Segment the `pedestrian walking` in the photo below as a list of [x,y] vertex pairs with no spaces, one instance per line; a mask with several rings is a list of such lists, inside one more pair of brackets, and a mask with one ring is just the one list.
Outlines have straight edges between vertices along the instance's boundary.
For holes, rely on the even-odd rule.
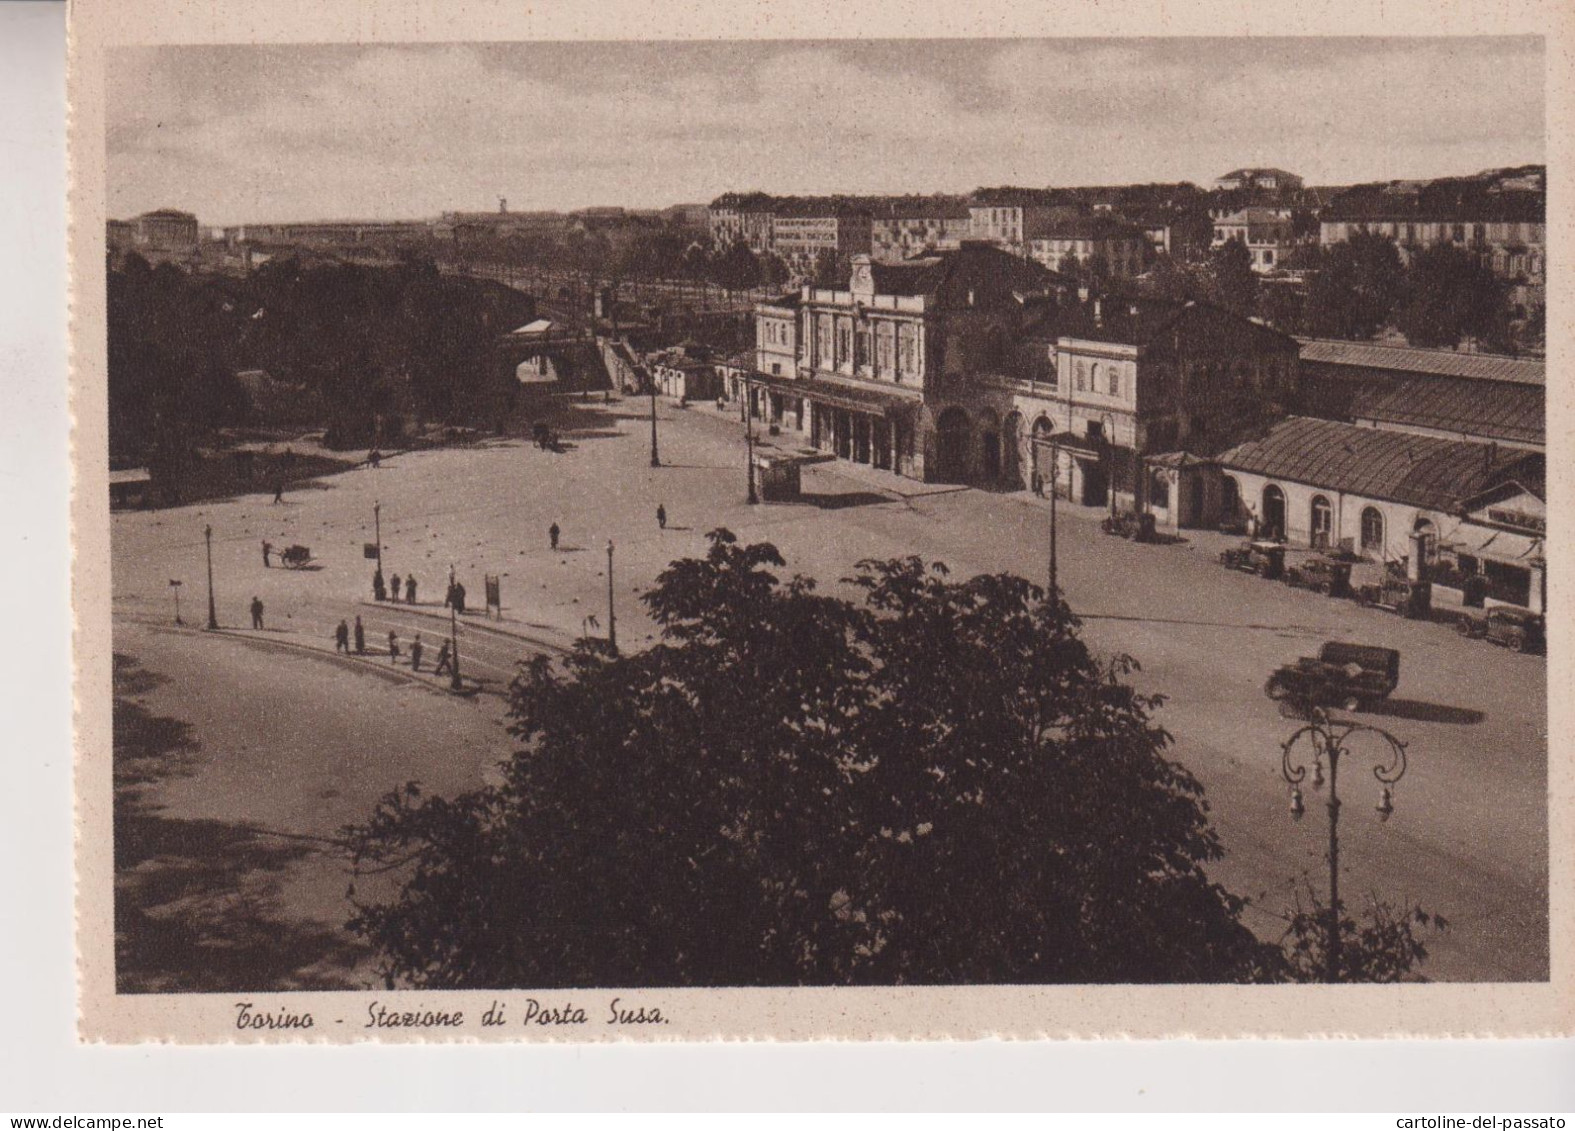
[[260,598],[254,595],[250,607],[253,630],[262,630],[264,627],[264,605]]
[[556,551],[559,545],[560,533],[560,529],[557,523],[553,522],[549,528],[549,538],[552,551]]
[[659,504],[656,513],[659,529],[665,530],[667,522],[667,513],[664,505]]
[[406,603],[410,605],[416,605],[417,581],[413,575],[407,575],[405,585]]
[[393,629],[388,632],[388,646],[391,663],[397,663],[400,654],[400,650],[397,635]]
[[435,661],[434,674],[452,673],[452,660],[449,640],[444,640],[441,645]]
[[360,655],[365,654],[365,633],[360,615],[355,617],[353,630],[355,654]]
[[401,590],[401,577],[396,573],[391,576],[390,598],[393,603],[399,603]]
[[381,569],[379,568],[374,571],[372,582],[372,587],[375,600],[381,602],[385,600],[386,596],[386,587],[384,578]]
[[261,545],[262,549],[262,555],[265,568],[271,568],[271,562],[270,558],[273,546],[268,540],[263,540]]
[[424,649],[419,632],[417,633],[411,645],[410,651],[413,671],[419,671]]
[[277,505],[283,502],[284,481],[281,478],[276,481],[276,489],[273,504]]
[[369,454],[368,459],[370,466],[374,469],[380,468],[381,454],[378,449],[373,449]]
[[349,628],[347,622],[342,618],[335,629],[335,645],[336,653],[342,652],[348,655],[349,651]]
[[454,588],[454,607],[456,612],[464,615],[466,607],[465,601],[466,593],[465,588],[462,583],[456,581]]

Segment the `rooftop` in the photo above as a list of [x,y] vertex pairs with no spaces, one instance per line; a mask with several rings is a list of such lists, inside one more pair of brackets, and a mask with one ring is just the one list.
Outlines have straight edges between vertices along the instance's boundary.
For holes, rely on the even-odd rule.
[[1017,295],[1043,291],[1065,281],[1063,277],[1030,260],[1026,260],[982,242],[964,241],[958,249],[938,252],[894,264],[874,263],[870,266],[877,294],[932,296],[940,306],[963,307],[972,305],[991,307],[1018,303]]
[[1533,470],[1543,457],[1532,453],[1485,444],[1439,439],[1307,417],[1288,417],[1261,438],[1238,445],[1218,457],[1223,467],[1293,481],[1330,490],[1444,511],[1459,511],[1467,500],[1521,470]]
[[1489,355],[1377,345],[1372,343],[1321,339],[1298,339],[1301,343],[1301,361],[1384,370],[1401,373],[1429,374],[1540,385],[1545,383],[1545,362],[1535,360]]
[[1545,389],[1539,385],[1509,383],[1489,384],[1473,379],[1429,376],[1406,379],[1391,388],[1364,388],[1358,391],[1351,408],[1353,418],[1415,426],[1509,442],[1545,444]]

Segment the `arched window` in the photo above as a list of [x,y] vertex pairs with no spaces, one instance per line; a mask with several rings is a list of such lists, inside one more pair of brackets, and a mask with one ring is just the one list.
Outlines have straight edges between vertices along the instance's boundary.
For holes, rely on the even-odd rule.
[[1109,395],[1116,397],[1121,396],[1121,383],[1120,370],[1117,365],[1112,364],[1108,368],[1108,387]]
[[1085,362],[1078,360],[1074,363],[1075,385],[1076,392],[1086,391],[1087,385],[1087,371]]
[[1317,495],[1311,501],[1310,543],[1314,548],[1328,548],[1332,543],[1332,508],[1330,502],[1325,496]]
[[1097,393],[1099,389],[1100,373],[1100,367],[1097,362],[1090,365],[1088,389]]
[[1364,552],[1382,555],[1384,548],[1384,521],[1381,513],[1376,507],[1368,506],[1361,512],[1361,545]]

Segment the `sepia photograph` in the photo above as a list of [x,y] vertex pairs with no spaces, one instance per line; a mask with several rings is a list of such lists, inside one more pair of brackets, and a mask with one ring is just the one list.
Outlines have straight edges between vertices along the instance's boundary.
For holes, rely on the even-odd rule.
[[[83,916],[106,927],[83,966],[110,1013],[195,996],[224,1039],[609,1038],[770,1032],[767,1014],[724,1026],[684,991],[924,991],[886,1021],[845,1021],[826,997],[789,998],[845,1035],[993,1031],[966,994],[1225,987],[1244,1018],[1300,985],[1554,987],[1549,736],[1547,41],[1534,35],[1196,37],[107,43],[87,141],[96,213],[75,212],[78,305],[79,459],[105,541],[78,562],[106,620],[77,692],[106,722],[83,730],[81,791],[108,868],[78,891]],[[1160,1035],[1189,1010],[1151,1001],[1147,1029]]]

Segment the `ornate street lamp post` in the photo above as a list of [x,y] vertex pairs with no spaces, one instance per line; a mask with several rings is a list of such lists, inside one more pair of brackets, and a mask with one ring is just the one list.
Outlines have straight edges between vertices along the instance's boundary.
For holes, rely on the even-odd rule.
[[1340,757],[1351,752],[1345,743],[1352,734],[1367,733],[1375,735],[1388,746],[1388,757],[1373,766],[1373,774],[1381,784],[1380,799],[1376,809],[1380,819],[1386,822],[1393,812],[1392,787],[1406,771],[1406,743],[1381,728],[1347,720],[1331,719],[1326,710],[1315,706],[1306,712],[1307,721],[1282,744],[1282,775],[1291,787],[1290,808],[1293,818],[1299,821],[1305,812],[1301,784],[1308,774],[1307,766],[1296,759],[1293,750],[1304,738],[1312,749],[1312,787],[1323,787],[1326,763],[1329,794],[1327,805],[1328,825],[1329,898],[1325,981],[1332,983],[1340,981],[1340,923],[1338,823],[1341,803],[1336,792]]

